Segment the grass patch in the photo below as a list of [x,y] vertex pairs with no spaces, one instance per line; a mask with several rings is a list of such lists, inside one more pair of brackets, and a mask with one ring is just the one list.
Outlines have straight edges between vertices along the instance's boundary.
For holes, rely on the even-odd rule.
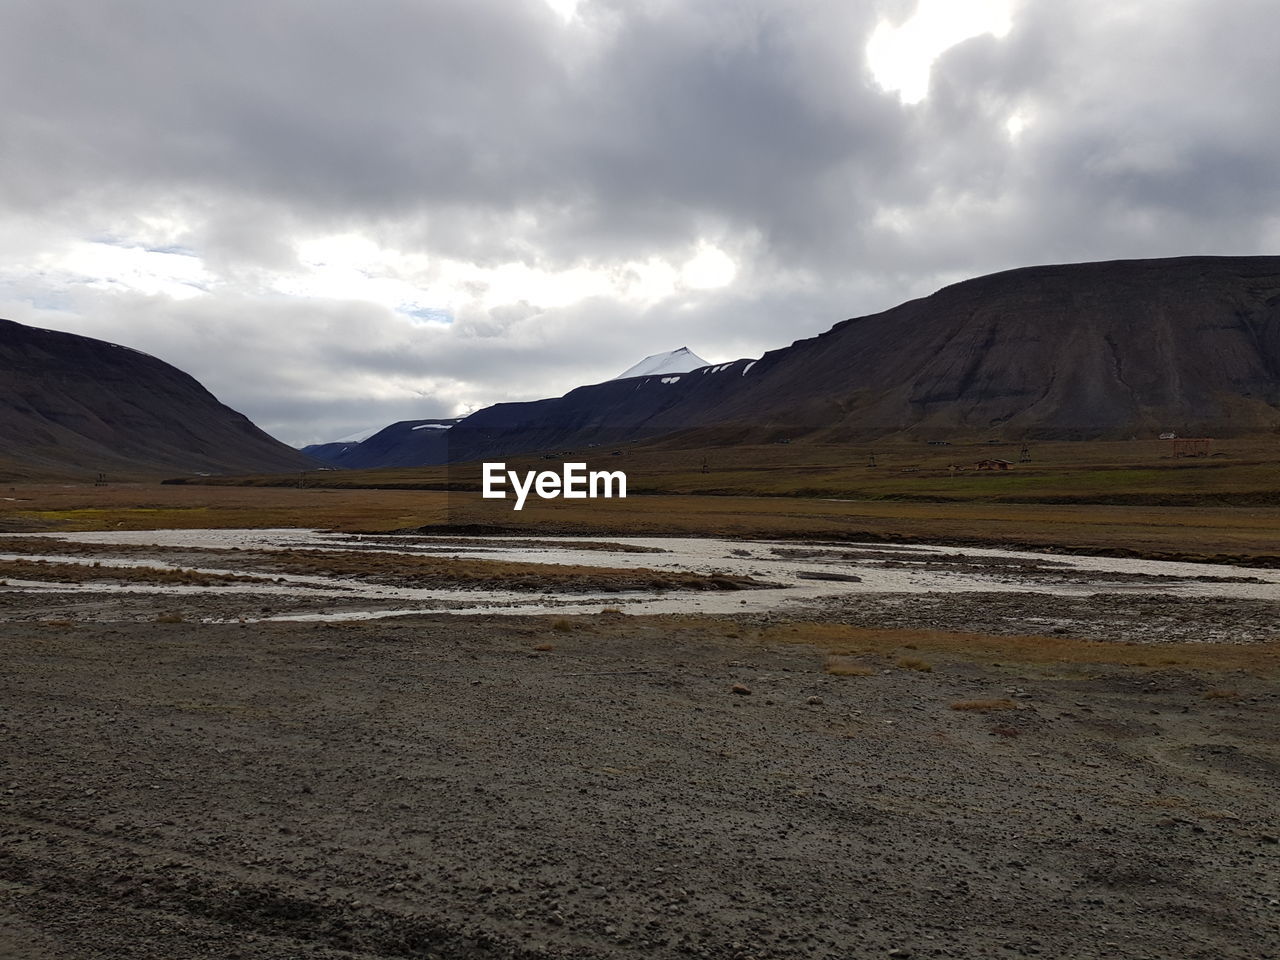
[[149,583],[198,586],[210,586],[236,582],[269,583],[270,578],[229,574],[207,573],[193,570],[150,567],[122,567],[104,566],[101,562],[77,563],[18,559],[0,562],[0,578],[59,583],[114,582]]
[[728,590],[766,586],[750,578],[654,570],[642,568],[626,569],[581,565],[491,560],[353,550],[291,550],[273,551],[267,563],[274,569],[296,573],[353,578],[410,587],[460,586],[537,591],[556,589],[570,591],[621,590]]
[[830,675],[848,677],[862,677],[875,675],[876,669],[847,657],[831,656],[825,661],[824,672]]
[[932,672],[933,668],[932,664],[922,658],[913,656],[906,656],[898,659],[897,666],[904,669],[922,672]]
[[1239,699],[1240,695],[1237,689],[1231,688],[1210,688],[1203,693],[1203,698],[1207,700],[1234,700]]
[[948,631],[863,628],[840,624],[800,623],[768,627],[758,635],[763,642],[810,644],[838,656],[865,656],[902,657],[902,651],[911,647],[923,654],[996,664],[1090,664],[1153,668],[1180,668],[1211,671],[1246,671],[1257,674],[1280,674],[1280,639],[1250,644],[1169,643],[1147,644],[1095,641],[1059,636],[1017,635],[1012,636]]

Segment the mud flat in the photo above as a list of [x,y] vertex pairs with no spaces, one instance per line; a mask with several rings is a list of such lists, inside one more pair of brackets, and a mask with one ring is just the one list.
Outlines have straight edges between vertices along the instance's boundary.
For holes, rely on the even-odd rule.
[[[1261,958],[1280,949],[1280,845],[1274,807],[1280,786],[1280,628],[1270,571],[1133,566],[1072,557],[779,543],[621,544],[628,549],[348,539],[300,531],[220,533],[220,542],[153,534],[11,539],[0,556],[58,564],[59,583],[21,580],[0,588],[0,956],[49,960],[215,958],[678,958],[1021,957]],[[504,564],[519,561],[632,571],[777,584],[604,591],[520,569],[523,587],[389,583],[386,551]],[[380,554],[364,574],[281,570],[281,551]],[[178,584],[160,567],[207,572]],[[799,577],[815,570],[860,578],[826,581]],[[653,614],[652,604],[686,604],[679,614]],[[516,601],[521,614],[490,612]]]
[[[872,621],[885,606],[928,612],[929,625],[966,630],[975,611],[1006,611],[1007,628],[1028,632],[1061,627],[1089,637],[1110,629],[1112,639],[1253,639],[1274,636],[1280,617],[1280,570],[1225,565],[1041,554],[1022,551],[931,546],[859,545],[689,538],[545,539],[355,535],[300,529],[256,530],[230,529],[90,532],[0,537],[0,618],[147,619],[177,611],[188,619],[253,621],[278,618],[336,620],[412,615],[443,610],[459,614],[540,613],[591,614],[607,606],[632,614],[765,614]],[[1135,621],[1135,608],[1155,615]],[[1054,620],[1050,610],[1071,611]]]

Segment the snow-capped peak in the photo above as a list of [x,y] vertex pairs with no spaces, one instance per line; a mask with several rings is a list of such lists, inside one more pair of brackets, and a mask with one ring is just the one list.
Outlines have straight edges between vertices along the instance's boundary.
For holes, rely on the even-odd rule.
[[696,355],[685,346],[676,350],[649,356],[612,379],[616,380],[660,374],[683,374],[707,365],[706,361]]

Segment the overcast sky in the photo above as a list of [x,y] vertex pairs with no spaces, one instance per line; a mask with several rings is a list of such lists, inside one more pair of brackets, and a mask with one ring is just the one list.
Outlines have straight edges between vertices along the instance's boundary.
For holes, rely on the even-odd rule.
[[553,0],[0,0],[0,317],[122,342],[178,365],[283,441],[302,445],[401,419],[457,415],[497,401],[538,398],[613,376],[645,355],[686,345],[710,362],[755,355],[965,277],[1033,263],[1194,254],[1280,254],[1280,3],[1268,0]]

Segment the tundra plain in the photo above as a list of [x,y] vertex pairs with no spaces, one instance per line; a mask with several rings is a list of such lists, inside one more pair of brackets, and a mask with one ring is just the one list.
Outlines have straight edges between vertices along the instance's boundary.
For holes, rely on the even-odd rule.
[[[1190,502],[1055,502],[1006,496],[876,497],[673,490],[574,507],[554,500],[496,513],[471,490],[361,489],[340,473],[285,485],[13,484],[0,504],[0,638],[5,654],[0,684],[0,955],[27,958],[435,958],[1268,957],[1280,950],[1280,858],[1274,801],[1280,782],[1280,599],[1272,586],[1280,519],[1262,463],[1217,468],[1196,463],[1095,497],[1147,501],[1212,477]],[[672,569],[637,537],[713,535],[787,565],[830,564],[832,592],[774,609],[675,615],[625,612],[631,591],[724,603],[767,593],[770,577],[736,575],[734,544],[706,568]],[[341,602],[314,591],[337,582],[401,593],[512,591],[537,602],[532,614],[429,611],[383,619],[325,619]],[[991,590],[865,591],[873,570],[901,571],[928,542],[959,546],[927,560],[938,577],[990,578]],[[365,538],[319,550],[205,545],[202,530],[336,529]],[[1088,555],[1209,562],[1175,576],[1080,573]],[[904,484],[999,483],[1012,478],[899,475]],[[127,531],[184,530],[161,545],[121,541]],[[544,562],[576,535],[577,562]],[[1037,549],[1000,559],[983,547]]]

